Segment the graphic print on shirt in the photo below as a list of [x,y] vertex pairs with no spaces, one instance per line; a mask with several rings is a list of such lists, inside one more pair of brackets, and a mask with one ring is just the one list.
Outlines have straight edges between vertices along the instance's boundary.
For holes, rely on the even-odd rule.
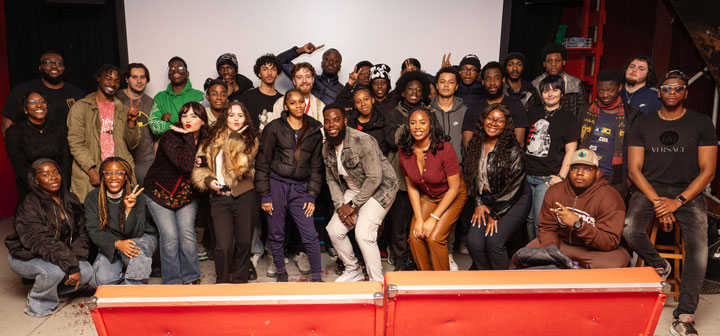
[[659,147],[652,146],[651,148],[652,152],[659,153],[664,153],[669,152],[676,153],[681,152],[679,153],[685,152],[685,146],[673,146],[677,144],[680,138],[679,134],[673,130],[668,130],[661,133],[659,137],[660,142],[665,146]]
[[607,125],[596,125],[593,131],[593,144],[588,147],[597,154],[599,160],[602,160],[605,155],[612,155],[613,147],[612,149],[611,145],[615,145],[610,143],[613,138],[612,129],[604,126]]
[[[572,207],[566,207],[567,209],[571,211],[576,215],[585,223],[589,224],[593,226],[596,226],[595,219],[590,215],[586,212]],[[556,214],[556,220],[557,218],[559,224],[565,224],[561,221],[560,216]]]
[[262,131],[265,127],[271,120],[270,120],[272,116],[270,115],[274,112],[263,109],[261,113],[259,115],[259,120],[258,131]]
[[526,154],[538,157],[547,157],[548,155],[551,143],[551,137],[549,133],[549,122],[545,119],[539,119],[536,123],[531,126],[529,132],[527,140]]

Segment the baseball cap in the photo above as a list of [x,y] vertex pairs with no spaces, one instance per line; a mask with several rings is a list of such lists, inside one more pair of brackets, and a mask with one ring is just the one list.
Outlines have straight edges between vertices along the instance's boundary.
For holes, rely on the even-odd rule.
[[599,166],[599,161],[597,155],[592,150],[588,149],[579,149],[573,153],[570,161],[570,165],[578,164],[582,164],[589,165],[597,167]]

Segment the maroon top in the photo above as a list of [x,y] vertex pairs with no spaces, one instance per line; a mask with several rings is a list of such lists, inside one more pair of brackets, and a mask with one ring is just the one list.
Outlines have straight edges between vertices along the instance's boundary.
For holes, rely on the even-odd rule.
[[442,149],[433,154],[429,150],[425,155],[425,164],[422,174],[419,170],[415,153],[408,156],[402,153],[402,149],[399,149],[399,160],[402,168],[403,174],[409,178],[421,192],[425,193],[433,197],[438,197],[448,190],[449,186],[446,178],[460,173],[459,163],[451,142],[445,142]]

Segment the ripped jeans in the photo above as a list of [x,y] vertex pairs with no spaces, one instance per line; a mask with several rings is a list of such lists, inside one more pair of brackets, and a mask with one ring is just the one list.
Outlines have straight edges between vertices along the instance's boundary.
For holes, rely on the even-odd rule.
[[[697,307],[706,270],[708,254],[707,235],[708,224],[706,211],[707,207],[705,196],[700,194],[676,210],[674,214],[685,242],[686,254],[681,276],[682,280],[680,287],[679,303],[673,314],[676,319],[681,314],[694,314]],[[648,237],[648,227],[654,219],[655,215],[652,202],[646,198],[644,194],[638,190],[633,190],[629,201],[623,235],[629,246],[633,250],[643,259],[648,266],[657,268],[664,267],[665,263],[664,259],[660,256]],[[684,187],[654,187],[659,196],[673,199],[687,188]]]

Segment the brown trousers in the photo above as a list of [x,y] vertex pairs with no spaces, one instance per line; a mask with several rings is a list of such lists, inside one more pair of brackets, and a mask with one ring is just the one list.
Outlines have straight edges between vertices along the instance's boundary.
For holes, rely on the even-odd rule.
[[[421,225],[424,223],[417,223],[414,215],[411,223],[408,241],[413,256],[416,264],[420,270],[449,270],[449,266],[447,238],[452,227],[459,217],[468,196],[465,182],[461,178],[460,188],[458,194],[454,200],[442,215],[430,234],[427,238],[415,238],[413,231],[416,224]],[[438,197],[433,197],[424,193],[420,192],[420,203],[423,221],[429,219],[431,213],[435,210],[445,194],[444,193]]]
[[[581,267],[594,269],[611,268],[620,268],[627,267],[631,257],[627,250],[621,246],[616,249],[609,251],[601,251],[582,246],[569,245],[561,241],[559,248],[560,251],[574,261],[577,261]],[[538,239],[535,239],[526,246],[536,248],[542,247]]]

